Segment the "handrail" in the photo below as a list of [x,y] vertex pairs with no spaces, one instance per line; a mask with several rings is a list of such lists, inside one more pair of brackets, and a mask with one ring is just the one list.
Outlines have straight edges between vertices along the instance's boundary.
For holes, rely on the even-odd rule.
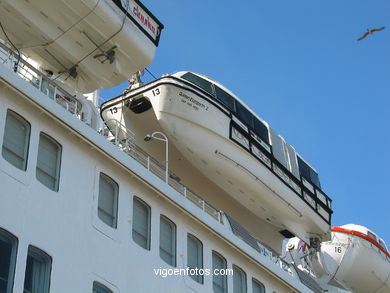
[[24,59],[23,56],[19,58],[18,54],[1,42],[0,43],[0,63],[9,65],[9,67],[23,79],[38,89],[51,99],[55,101],[73,115],[80,116],[77,118],[82,118],[81,111],[82,106],[80,101],[75,98],[77,95],[76,93],[72,94],[62,87],[56,82],[45,74],[41,72]]

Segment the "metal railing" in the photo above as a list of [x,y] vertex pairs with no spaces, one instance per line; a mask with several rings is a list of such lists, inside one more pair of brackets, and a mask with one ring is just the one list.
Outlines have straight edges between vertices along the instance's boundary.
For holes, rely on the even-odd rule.
[[[165,175],[166,173],[165,164],[160,163],[141,148],[135,143],[135,134],[118,121],[114,119],[106,120],[101,132],[107,139],[142,165],[158,177],[165,183]],[[181,183],[179,181],[179,177],[169,170],[168,184],[177,191],[194,204],[219,222],[223,224],[222,212],[215,208],[195,193]]]
[[[69,93],[48,77],[35,68],[22,58],[19,59],[17,54],[0,42],[0,63],[9,66],[18,76],[38,89],[51,99],[71,113],[78,119],[84,122],[80,113],[81,107],[76,99],[72,98],[76,96]],[[130,156],[147,169],[159,178],[165,183],[165,165],[159,162],[136,144],[135,138],[135,134],[125,126],[115,119],[106,120],[103,127],[97,132],[124,152]],[[198,195],[178,181],[181,179],[169,170],[169,175],[168,184],[195,205],[220,223],[224,225],[224,213],[211,205]],[[259,242],[257,242],[260,250],[260,254],[268,258],[279,267],[291,275],[294,275],[291,266],[279,257],[274,256],[272,252]]]
[[52,100],[56,101],[56,103],[60,105],[69,112],[82,120],[81,107],[81,103],[75,98],[77,94],[71,94],[51,78],[37,69],[26,61],[23,55],[20,56],[0,41],[0,63],[7,66],[18,75],[18,76],[38,89]]
[[291,265],[282,259],[281,257],[273,255],[272,251],[271,251],[259,242],[257,242],[258,245],[260,250],[260,254],[269,259],[279,267],[290,275],[294,275],[292,268],[291,270]]

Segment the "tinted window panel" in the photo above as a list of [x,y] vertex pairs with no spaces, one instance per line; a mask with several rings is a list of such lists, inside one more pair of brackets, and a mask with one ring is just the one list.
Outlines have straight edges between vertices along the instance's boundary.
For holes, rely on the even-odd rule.
[[218,100],[224,104],[229,110],[234,111],[234,98],[230,95],[221,89],[219,87],[215,86],[215,90],[217,99]]
[[263,140],[268,143],[269,143],[269,139],[268,130],[266,126],[259,120],[255,118],[254,119],[254,132]]
[[315,184],[317,187],[321,188],[321,187],[318,174],[312,169],[310,169],[310,178],[311,182]]
[[305,178],[309,180],[318,187],[321,188],[318,174],[307,164],[298,156],[297,158],[298,160],[299,170],[301,175],[305,177]]
[[251,128],[253,128],[253,116],[244,106],[237,102],[236,105],[236,112],[241,121]]
[[210,82],[198,76],[188,72],[182,76],[181,77],[186,80],[196,85],[207,92],[211,95],[214,95],[213,86]]

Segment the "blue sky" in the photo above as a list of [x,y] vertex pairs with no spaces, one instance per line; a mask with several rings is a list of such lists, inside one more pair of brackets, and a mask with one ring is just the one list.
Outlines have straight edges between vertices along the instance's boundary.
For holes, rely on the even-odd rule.
[[[158,1],[144,0],[143,2],[165,25],[154,62],[148,68],[156,76],[182,70],[189,70],[201,73],[216,79],[232,91],[275,129],[313,165],[319,173],[323,189],[333,200],[334,206],[333,225],[353,223],[367,226],[390,244],[389,214],[390,198],[390,26],[390,2],[386,0],[371,1],[337,0],[321,1],[317,0],[233,1],[185,1],[174,0]],[[388,26],[386,29],[358,42],[357,38],[369,28]],[[101,95],[106,99],[117,95],[128,85],[125,83],[112,89],[102,91]],[[144,81],[152,80],[151,76],[145,73]]]

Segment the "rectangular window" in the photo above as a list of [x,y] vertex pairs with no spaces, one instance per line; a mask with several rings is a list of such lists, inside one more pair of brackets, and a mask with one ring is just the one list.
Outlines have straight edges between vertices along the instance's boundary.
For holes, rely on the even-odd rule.
[[175,267],[176,265],[176,227],[174,223],[164,216],[160,216],[160,257],[168,264]]
[[308,180],[319,188],[321,188],[321,187],[318,174],[300,157],[298,155],[297,158],[300,174],[306,178]]
[[214,251],[212,253],[212,258],[213,278],[213,292],[216,293],[226,293],[227,291],[227,277],[225,273],[226,273],[227,265],[225,258],[223,257],[218,253]]
[[206,80],[200,77],[189,72],[188,72],[181,76],[181,77],[186,80],[194,84],[204,90],[208,93],[213,96],[215,96],[214,92],[214,88],[213,84]]
[[28,121],[21,117],[21,116],[10,110],[8,110],[7,113],[4,133],[2,149],[2,155],[4,159],[17,168],[21,170],[26,170],[27,166],[27,161],[29,145],[30,131],[31,127]]
[[12,235],[4,230],[0,229],[0,293],[11,293],[13,288],[14,274],[16,261],[16,257],[17,243],[18,243],[17,238]]
[[253,128],[253,116],[248,109],[238,102],[236,102],[236,111],[238,118],[250,128]]
[[265,124],[261,122],[261,121],[254,117],[254,131],[261,139],[267,143],[269,143],[269,138],[268,129]]
[[252,279],[252,283],[253,293],[265,293],[265,288],[263,284],[259,281],[255,279]]
[[149,206],[144,202],[140,199],[134,196],[133,205],[133,222],[132,237],[135,242],[142,247],[150,251],[150,226],[151,210]]
[[230,95],[223,90],[221,89],[217,86],[215,86],[215,90],[217,99],[231,111],[235,111],[234,103],[235,99]]
[[112,291],[105,286],[97,282],[93,282],[93,293],[112,293]]
[[113,228],[117,228],[117,221],[118,199],[119,187],[117,183],[105,174],[100,173],[99,185],[98,206],[98,216],[104,223]]
[[29,245],[27,260],[25,275],[24,286],[24,293],[49,293],[50,285],[50,280],[52,261],[51,257],[44,252],[37,248]]
[[39,142],[37,163],[36,170],[36,176],[37,180],[50,189],[54,191],[58,191],[60,172],[61,158],[62,148],[60,144],[46,134],[41,133]]
[[245,293],[247,292],[246,275],[244,271],[240,268],[239,267],[234,265],[233,268],[233,293]]
[[190,269],[190,277],[195,281],[199,283],[203,284],[203,275],[199,273],[199,269],[203,269],[203,245],[201,241],[194,236],[188,233],[187,238],[187,265]]

